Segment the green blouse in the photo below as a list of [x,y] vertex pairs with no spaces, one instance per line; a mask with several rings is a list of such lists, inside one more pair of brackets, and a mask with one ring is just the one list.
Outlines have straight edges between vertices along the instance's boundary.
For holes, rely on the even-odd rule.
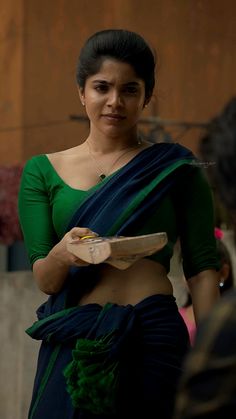
[[[149,258],[160,262],[169,272],[170,260],[173,254],[173,247],[178,237],[180,238],[182,250],[184,271],[186,279],[206,269],[214,268],[218,269],[218,265],[216,253],[216,242],[214,236],[214,216],[212,195],[207,181],[200,168],[196,167],[178,186],[163,198],[158,208],[153,215],[146,220],[145,225],[141,225],[136,234],[145,234],[165,231],[168,236],[168,244],[160,251]],[[31,265],[38,259],[46,256],[50,250],[64,235],[70,220],[78,207],[90,194],[101,186],[104,182],[108,182],[113,174],[105,178],[102,182],[87,190],[75,189],[66,184],[56,171],[46,155],[38,155],[27,161],[22,176],[19,194],[19,217]]]

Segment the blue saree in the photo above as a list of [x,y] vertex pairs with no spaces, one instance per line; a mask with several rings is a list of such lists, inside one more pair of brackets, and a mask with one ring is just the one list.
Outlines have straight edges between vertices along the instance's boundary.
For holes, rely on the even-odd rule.
[[[174,396],[183,358],[189,344],[187,331],[172,296],[156,295],[148,297],[136,305],[120,306],[108,303],[105,307],[95,304],[79,306],[78,301],[88,283],[92,287],[96,280],[96,265],[87,267],[72,268],[61,292],[50,297],[37,311],[38,321],[26,331],[31,337],[42,341],[29,416],[29,419],[115,418],[134,417],[138,416],[152,418],[170,419],[174,401]],[[191,170],[194,157],[190,151],[176,144],[172,145],[162,143],[153,145],[140,153],[85,200],[75,213],[67,228],[68,230],[76,225],[87,226],[101,235],[135,235],[136,227],[156,210],[160,201],[184,171]],[[155,413],[151,415],[153,408]]]

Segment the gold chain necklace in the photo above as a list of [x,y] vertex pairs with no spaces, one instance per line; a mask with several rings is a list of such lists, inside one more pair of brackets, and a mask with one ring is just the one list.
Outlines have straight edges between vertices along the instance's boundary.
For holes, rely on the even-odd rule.
[[108,170],[106,170],[106,173],[108,174],[103,173],[105,172],[98,162],[91,150],[91,148],[89,140],[87,138],[86,144],[87,142],[88,151],[90,156],[95,163],[97,170],[96,169],[100,181],[104,180],[110,173],[112,169],[121,158],[130,151],[138,147],[142,144],[142,141],[140,139],[138,140],[136,145],[125,149],[125,151],[121,151],[123,152],[113,161]]

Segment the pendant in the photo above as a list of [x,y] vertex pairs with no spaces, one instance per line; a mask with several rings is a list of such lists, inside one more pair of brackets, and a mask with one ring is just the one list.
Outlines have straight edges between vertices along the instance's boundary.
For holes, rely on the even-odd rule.
[[106,177],[107,176],[103,173],[102,172],[99,176],[99,177],[101,181],[105,179]]

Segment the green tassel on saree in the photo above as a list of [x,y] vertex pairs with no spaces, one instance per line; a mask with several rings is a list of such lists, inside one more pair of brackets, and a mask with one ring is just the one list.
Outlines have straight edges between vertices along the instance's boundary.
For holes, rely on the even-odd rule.
[[114,335],[113,331],[111,333],[94,340],[84,339],[78,339],[75,348],[72,352],[73,359],[64,371],[68,391],[71,397],[73,405],[76,408],[87,410],[95,414],[113,414],[115,410],[117,390],[118,380],[118,361],[108,361]]

